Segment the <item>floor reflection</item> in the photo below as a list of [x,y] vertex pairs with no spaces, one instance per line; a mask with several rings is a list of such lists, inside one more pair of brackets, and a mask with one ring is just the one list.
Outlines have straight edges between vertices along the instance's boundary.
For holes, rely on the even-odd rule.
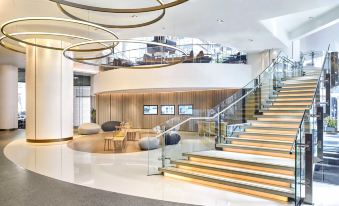
[[[19,139],[10,143],[4,150],[5,156],[18,165],[40,174],[64,181],[95,188],[126,194],[162,200],[202,205],[209,205],[218,206],[222,205],[237,206],[262,206],[287,205],[282,203],[249,196],[216,189],[168,178],[158,175],[146,175],[150,172],[156,174],[157,172],[157,167],[161,166],[159,159],[161,156],[161,149],[153,150],[149,152],[139,152],[115,154],[101,154],[76,151],[68,147],[66,143],[62,144],[29,144],[23,139]],[[209,149],[214,145],[214,138],[195,138],[183,138],[180,144],[166,147],[165,154],[173,158],[180,158],[180,153],[185,152]]]

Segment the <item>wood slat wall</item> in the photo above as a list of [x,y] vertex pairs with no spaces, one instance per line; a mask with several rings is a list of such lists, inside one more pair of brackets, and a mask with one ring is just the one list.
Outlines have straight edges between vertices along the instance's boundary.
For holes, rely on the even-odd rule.
[[[236,89],[223,89],[219,90],[194,91],[184,92],[173,92],[151,93],[105,93],[96,95],[97,124],[101,124],[107,121],[111,121],[115,120],[120,121],[126,121],[131,122],[133,128],[151,128],[164,122],[167,120],[172,118],[178,114],[178,105],[185,104],[192,104],[194,110],[200,110],[204,112],[213,107],[238,90]],[[158,105],[158,115],[143,115],[143,105]],[[175,105],[175,115],[160,115],[160,105]]]

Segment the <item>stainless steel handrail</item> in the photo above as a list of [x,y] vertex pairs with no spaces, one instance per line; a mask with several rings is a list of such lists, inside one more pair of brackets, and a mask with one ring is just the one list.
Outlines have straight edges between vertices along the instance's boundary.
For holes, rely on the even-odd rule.
[[[238,103],[249,95],[253,93],[256,89],[262,85],[262,82],[259,82],[256,86],[244,95],[228,106],[215,114],[213,116],[207,117],[191,117],[181,122],[161,133],[156,136],[156,138],[160,137],[178,127],[189,121],[194,120],[209,120],[214,119],[236,104]],[[260,79],[260,76],[266,71],[270,68],[274,66],[279,60],[279,55],[283,52],[280,52],[278,56],[275,60],[275,61],[270,64],[265,70],[258,75],[255,79]],[[251,83],[253,81],[252,79]],[[246,84],[247,85],[250,83]]]
[[325,56],[321,71],[319,77],[317,81],[317,86],[312,98],[312,102],[310,106],[304,110],[304,112],[301,120],[299,124],[299,131],[294,140],[294,142],[290,149],[290,154],[292,154],[294,149],[296,148],[296,144],[295,142],[297,138],[297,137],[300,133],[302,122],[304,121],[306,113],[306,111],[310,110],[314,101],[317,92],[318,92],[320,85],[320,80],[324,71],[325,67],[325,63],[327,59],[329,54],[330,45],[329,43]]
[[162,136],[163,135],[187,122],[193,120],[209,120],[213,119],[217,117],[221,114],[223,113],[230,108],[239,102],[250,94],[254,92],[261,84],[258,84],[257,86],[253,88],[253,89],[243,96],[236,101],[231,104],[227,107],[220,111],[214,115],[210,117],[191,117],[176,125],[165,131],[161,133],[156,136],[157,138]]

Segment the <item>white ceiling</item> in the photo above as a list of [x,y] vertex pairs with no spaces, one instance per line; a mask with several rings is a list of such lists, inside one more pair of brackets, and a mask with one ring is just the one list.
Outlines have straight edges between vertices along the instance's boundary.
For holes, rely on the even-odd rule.
[[[165,17],[160,21],[152,25],[141,28],[133,29],[113,29],[121,38],[128,38],[159,35],[164,35],[194,37],[234,47],[247,52],[264,50],[270,48],[279,48],[283,47],[283,43],[272,34],[261,22],[264,20],[296,13],[305,12],[303,18],[299,17],[298,23],[303,23],[300,21],[308,21],[304,17],[309,15],[307,11],[317,10],[313,15],[317,15],[339,4],[339,0],[235,0],[189,0],[188,2],[173,8],[167,9]],[[14,18],[32,16],[46,16],[65,17],[58,9],[55,4],[47,0],[0,0],[0,24]],[[24,56],[10,52],[1,48],[0,51],[0,64],[13,64],[24,68]],[[109,4],[111,7],[115,2],[120,1],[119,7],[130,5],[143,5],[139,2],[149,2],[149,0],[95,0],[97,5],[104,5]],[[151,14],[144,16],[139,13],[137,18],[133,18],[125,15],[124,19],[103,16],[112,23],[122,22],[127,18],[127,22],[144,20],[145,18],[155,16]],[[297,26],[293,18],[288,20],[293,23],[284,25],[284,29],[288,31]],[[93,20],[96,13],[81,12],[77,11],[77,13],[85,17]],[[86,2],[83,0],[72,0],[73,2]],[[219,23],[216,19],[222,19],[225,23]],[[85,0],[89,2],[94,1]]]

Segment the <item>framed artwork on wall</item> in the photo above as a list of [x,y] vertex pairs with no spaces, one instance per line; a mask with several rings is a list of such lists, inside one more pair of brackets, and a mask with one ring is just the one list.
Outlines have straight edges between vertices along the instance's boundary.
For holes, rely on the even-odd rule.
[[158,106],[156,105],[144,105],[143,107],[144,115],[157,115],[158,113]]
[[174,115],[175,113],[175,105],[161,105],[160,107],[161,115]]
[[179,105],[178,108],[178,114],[181,115],[192,115],[193,113],[193,105]]

